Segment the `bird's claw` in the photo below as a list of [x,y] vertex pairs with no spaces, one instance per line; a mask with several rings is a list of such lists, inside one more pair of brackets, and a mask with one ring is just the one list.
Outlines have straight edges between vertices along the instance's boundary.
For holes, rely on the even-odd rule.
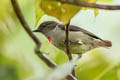
[[69,43],[68,44],[69,46],[71,41],[69,40],[65,40],[64,43],[65,44]]

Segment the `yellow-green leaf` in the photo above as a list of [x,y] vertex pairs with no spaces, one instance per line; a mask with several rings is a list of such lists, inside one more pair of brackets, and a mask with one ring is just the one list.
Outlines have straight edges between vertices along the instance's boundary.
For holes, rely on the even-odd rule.
[[41,18],[44,14],[44,11],[39,7],[40,5],[39,6],[40,0],[36,0],[35,3],[35,11],[36,19],[35,26],[36,26]]
[[[37,3],[36,10],[37,11],[39,8],[40,10],[39,12],[36,12],[36,19],[36,23],[38,23],[38,19],[40,19],[41,15],[40,16],[40,11],[41,11],[42,14],[41,8],[47,15],[48,15],[56,17],[57,19],[66,24],[72,19],[70,18],[73,18],[77,12],[78,13],[81,9],[85,10],[83,9],[89,9],[87,8],[86,8],[74,5],[70,4],[64,3],[59,2],[59,0],[43,0],[39,1],[41,0],[36,0],[36,5]],[[81,0],[83,1],[92,2],[96,2],[96,0]],[[96,13],[95,15],[97,15],[97,10]]]
[[94,13],[95,17],[99,14],[99,10],[98,9],[94,9]]
[[[59,2],[53,1],[47,2],[49,1],[42,1],[41,3],[41,7],[45,12],[46,13],[49,15],[53,16],[57,18],[64,23],[68,23],[68,22],[74,15],[75,14],[80,10],[80,7],[79,7],[72,5],[66,4],[62,4]],[[48,6],[45,6],[46,5]]]

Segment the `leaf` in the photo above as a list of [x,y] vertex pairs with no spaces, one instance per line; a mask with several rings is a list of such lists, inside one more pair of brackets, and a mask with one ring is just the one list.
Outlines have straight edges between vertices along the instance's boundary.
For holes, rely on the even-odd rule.
[[24,80],[25,75],[27,74],[31,74],[32,72],[33,71],[29,71],[29,73],[25,73],[27,68],[29,67],[24,66],[24,69],[23,67],[18,61],[7,56],[1,55],[0,56],[0,79],[3,80]]
[[107,56],[106,58],[104,54],[101,54],[102,52],[95,50],[92,51],[92,52],[87,55],[82,59],[81,59],[79,64],[76,68],[76,75],[78,80],[97,80],[96,77],[97,77],[102,74],[100,73],[103,73],[105,69],[106,70],[112,63],[112,62]]
[[[47,14],[51,16],[54,16],[55,17],[65,24],[67,24],[71,19],[72,18],[74,17],[76,13],[78,13],[80,10],[85,9],[89,9],[87,8],[86,8],[74,5],[70,4],[62,3],[56,0],[44,0],[38,1],[39,0],[36,1],[38,5],[39,2],[39,8],[37,6],[36,9],[42,9],[46,14]],[[96,2],[96,0],[87,0],[85,1],[92,2]],[[37,24],[38,22],[38,18],[35,18],[37,19],[36,22]],[[38,17],[37,12],[36,15]]]
[[[31,53],[29,52],[30,48],[29,49],[28,52],[25,47],[23,49],[26,49],[24,50],[22,52],[22,50],[20,47],[21,44],[23,48],[23,44],[20,43],[21,40],[21,43],[24,38],[22,37],[25,35],[26,40],[32,40],[26,35],[25,34],[26,34],[22,28],[21,30],[21,25],[20,25],[16,16],[14,12],[10,1],[12,0],[0,0],[0,2],[1,8],[0,6],[0,80],[22,80],[26,77],[31,76],[29,75],[33,75],[34,71],[33,73],[33,67],[30,67],[31,62],[26,61],[26,57],[25,60],[22,53],[26,54],[27,53]],[[34,9],[30,7],[32,6],[32,7],[34,6],[29,4],[34,2],[31,2],[34,0],[29,0],[29,3],[27,0],[27,3],[24,2],[24,5],[22,2],[22,7],[24,7],[24,9],[22,8],[21,7],[21,3],[18,4],[20,4],[20,7],[25,14],[27,13],[27,17],[26,15],[23,16],[28,19],[27,22],[31,21],[34,25],[34,22],[31,20],[34,20],[34,18],[29,19],[29,17],[33,17],[29,14],[33,14],[31,10],[33,10]],[[20,34],[24,34],[21,38],[20,39]],[[23,1],[25,0],[18,0],[18,3],[19,1]],[[30,47],[32,45],[32,42],[29,43],[31,43]],[[4,58],[5,55],[6,57],[7,55],[7,58]],[[27,8],[27,10],[23,10],[26,8]],[[24,41],[23,41],[24,43],[26,42]],[[18,47],[19,44],[19,49]],[[4,56],[1,56],[2,55],[4,55]],[[29,5],[29,9],[28,7]],[[18,56],[19,54],[19,58]],[[21,60],[20,58],[21,56]],[[27,47],[28,49],[28,46]],[[29,59],[30,61],[30,58]],[[18,79],[19,78],[21,79]]]
[[97,79],[102,80],[120,80],[120,63],[119,61],[116,65],[116,63],[106,70],[106,71],[102,76]]
[[39,6],[39,1],[41,0],[36,0],[35,3],[35,9],[36,7],[35,11],[36,15],[36,19],[35,26],[36,26],[41,18],[45,13],[44,12]]
[[0,0],[0,6],[1,4],[0,11],[0,46],[4,43],[6,38],[10,38],[10,33],[11,35],[12,31],[13,33],[16,28],[15,26],[16,26],[13,15],[14,15],[12,9],[11,11],[12,6],[10,5],[8,4],[10,4],[10,0]]
[[[44,10],[46,14],[53,16],[57,18],[61,21],[65,23],[69,23],[68,22],[74,15],[75,14],[80,10],[80,7],[79,7],[72,5],[67,4],[63,4],[59,2],[53,1],[42,1],[40,5],[43,10]],[[45,6],[46,5],[48,6]]]
[[94,9],[94,13],[95,17],[99,14],[99,10],[98,9]]

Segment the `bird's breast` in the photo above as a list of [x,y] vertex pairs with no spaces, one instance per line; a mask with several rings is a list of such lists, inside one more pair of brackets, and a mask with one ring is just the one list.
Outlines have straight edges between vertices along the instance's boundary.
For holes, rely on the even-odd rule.
[[[91,43],[94,43],[92,39],[91,40],[91,36],[90,38],[89,36],[84,34],[81,32],[77,32],[69,31],[69,39],[72,43],[69,44],[70,49],[71,53],[76,53],[74,54],[79,53],[84,53],[94,48],[94,45]],[[47,34],[48,37],[50,37],[48,40],[56,47],[66,52],[66,47],[65,42],[66,36],[65,31],[57,28]],[[79,43],[76,43],[77,42]]]

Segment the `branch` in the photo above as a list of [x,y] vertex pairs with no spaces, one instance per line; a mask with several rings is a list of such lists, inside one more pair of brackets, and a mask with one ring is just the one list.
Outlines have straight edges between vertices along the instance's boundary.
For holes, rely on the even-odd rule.
[[65,41],[66,47],[67,57],[68,55],[69,60],[72,60],[72,56],[69,48],[69,24],[70,24],[69,22],[66,26],[66,37]]
[[[36,49],[35,50],[36,50],[36,53],[38,53],[39,52],[40,53],[39,55],[40,55],[40,58],[42,56],[42,58],[41,59],[47,63],[47,65],[52,67],[52,66],[56,66],[46,57],[42,55],[42,53],[39,51],[39,49],[41,45],[41,41],[32,33],[32,30],[29,27],[26,21],[25,20],[23,15],[18,5],[18,4],[16,0],[11,0],[11,3],[12,3],[15,12],[19,20],[25,30],[28,34],[33,40],[36,43]],[[37,55],[38,55],[38,54]]]
[[87,1],[74,0],[57,0],[63,3],[67,3],[70,4],[84,7],[95,8],[109,10],[120,10],[120,5],[113,5],[115,6],[111,5],[105,5],[93,3],[85,2]]
[[[55,63],[52,61],[46,56],[42,54],[43,53],[39,51],[41,50],[39,50],[41,46],[41,41],[36,37],[37,36],[33,34],[31,28],[30,30],[29,26],[25,20],[21,10],[20,9],[19,4],[18,6],[17,0],[11,0],[12,5],[15,12],[19,20],[22,25],[22,26],[30,37],[31,37],[36,44],[35,52],[40,58],[41,59],[50,67],[53,68],[57,67]],[[76,78],[71,75],[68,75],[67,78],[69,80],[78,80]]]
[[[69,30],[70,20],[69,22],[66,26],[66,37],[65,41],[66,47],[66,53],[69,59],[69,61],[72,60],[72,56],[69,48],[69,43],[70,45],[69,40]],[[74,68],[72,72],[73,76],[75,76],[75,72]]]

